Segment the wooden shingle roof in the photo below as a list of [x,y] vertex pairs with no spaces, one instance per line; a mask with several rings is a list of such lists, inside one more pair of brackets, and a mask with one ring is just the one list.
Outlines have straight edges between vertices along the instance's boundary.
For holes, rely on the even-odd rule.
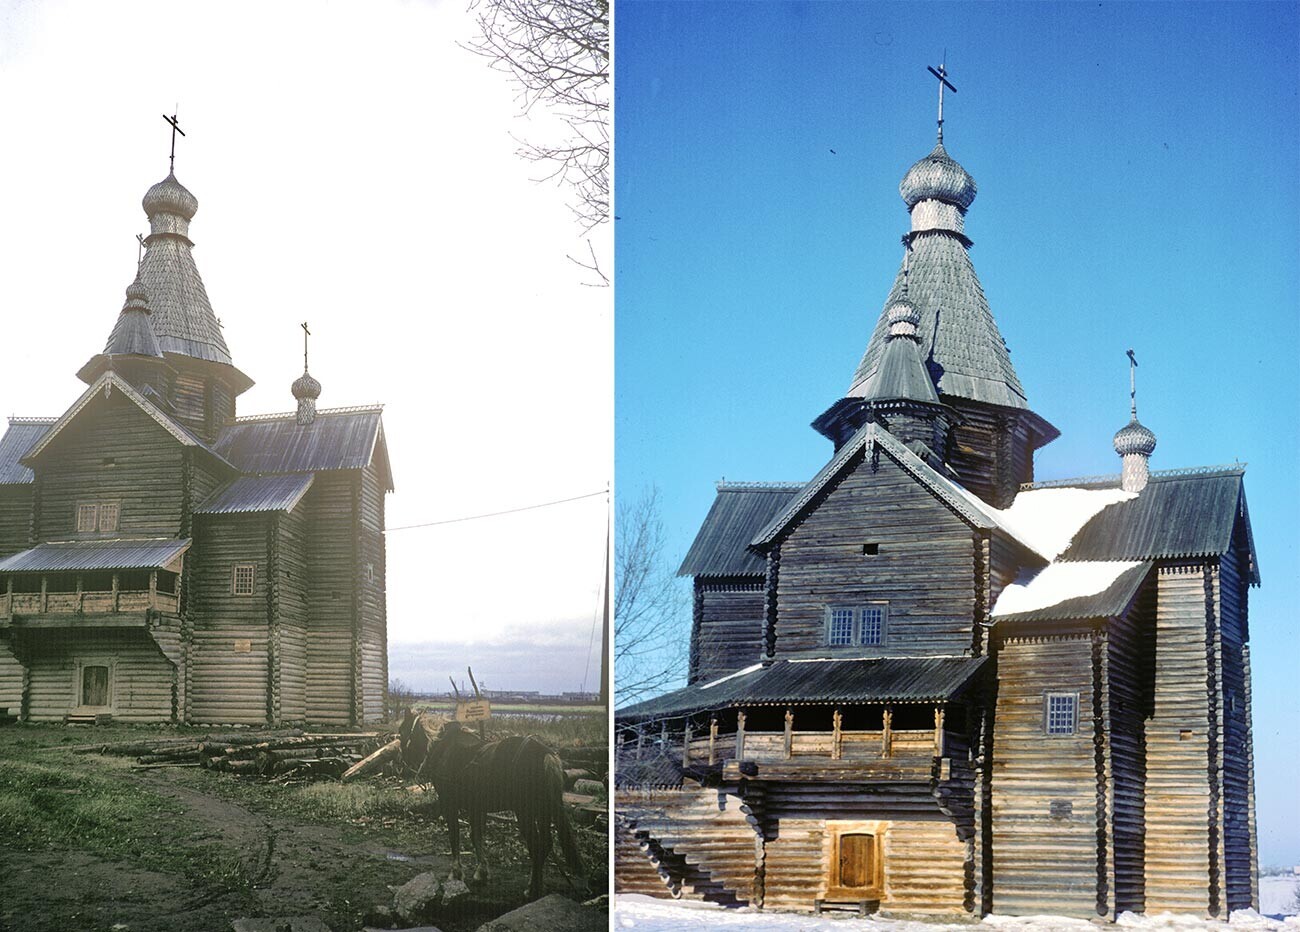
[[[920,312],[921,355],[940,393],[1012,408],[1028,409],[1026,397],[968,254],[964,238],[943,230],[913,235],[906,297]],[[889,328],[884,312],[876,324],[865,353],[853,377],[848,397],[859,397],[881,361]],[[887,308],[904,295],[904,275],[901,267],[883,307]]]
[[988,657],[932,657],[928,658],[878,658],[872,659],[778,660],[767,666],[758,665],[709,683],[694,685],[617,710],[616,717],[621,723],[673,717],[740,706],[902,702],[942,702],[961,694],[985,665]]
[[0,572],[53,572],[89,570],[140,569],[167,567],[174,564],[177,558],[190,547],[191,540],[187,538],[156,538],[150,539],[88,540],[44,543],[32,548],[12,555],[0,562]]
[[285,511],[292,511],[313,484],[314,473],[301,474],[295,473],[283,475],[240,477],[220,489],[208,500],[195,510],[195,514],[228,514]]
[[717,485],[717,495],[678,572],[679,576],[762,576],[767,565],[764,558],[750,549],[749,545],[755,534],[777,514],[804,485],[797,483],[722,483]]
[[0,440],[0,485],[31,484],[34,480],[34,472],[20,461],[31,448],[48,432],[55,422],[55,418],[10,418],[8,428]]
[[298,473],[337,470],[360,469],[373,463],[378,467],[391,492],[392,481],[382,429],[382,406],[374,406],[320,410],[311,424],[299,425],[293,413],[242,418],[222,430],[213,448],[227,458],[244,474]]
[[1152,472],[1148,485],[1136,498],[1107,506],[1082,527],[1059,559],[1066,561],[1131,560],[1190,557],[1220,556],[1229,550],[1238,516],[1245,522],[1252,583],[1259,584],[1258,565],[1250,533],[1243,481],[1244,469],[1238,467],[1207,471]]

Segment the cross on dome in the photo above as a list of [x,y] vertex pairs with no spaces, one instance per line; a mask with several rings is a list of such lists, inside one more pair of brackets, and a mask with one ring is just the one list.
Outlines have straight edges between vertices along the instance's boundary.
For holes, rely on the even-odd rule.
[[938,80],[938,142],[943,143],[943,104],[944,88],[946,87],[954,93],[958,92],[955,86],[948,81],[948,73],[946,69],[946,49],[943,61],[937,69],[931,66],[927,66],[927,70]]

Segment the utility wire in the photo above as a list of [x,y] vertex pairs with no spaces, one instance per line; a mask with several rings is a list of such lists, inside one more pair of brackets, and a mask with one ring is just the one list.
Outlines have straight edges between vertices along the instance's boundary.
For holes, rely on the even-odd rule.
[[595,497],[608,495],[608,488],[597,491],[562,499],[538,503],[500,511],[479,514],[390,528],[386,528],[385,532],[419,528],[456,523],[522,512]]

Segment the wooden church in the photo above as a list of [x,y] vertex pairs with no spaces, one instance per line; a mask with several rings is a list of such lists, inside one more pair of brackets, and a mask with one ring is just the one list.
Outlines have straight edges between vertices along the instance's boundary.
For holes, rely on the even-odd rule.
[[1119,476],[1034,483],[1034,452],[1059,432],[1030,407],[970,260],[963,221],[977,193],[974,179],[944,148],[940,103],[939,143],[904,175],[899,189],[911,217],[901,268],[847,392],[812,423],[834,446],[827,464],[806,484],[723,484],[679,572],[695,581],[688,686],[617,711],[616,889],[796,910],[838,907],[890,915],[1056,914],[1113,919],[1123,911],[1179,911],[1215,916],[1258,905],[1247,596],[1259,579],[1240,467],[1149,471],[1156,436],[1133,416],[1114,438]]
[[237,397],[254,383],[234,365],[194,261],[188,227],[198,207],[196,198],[172,174],[149,189],[142,202],[151,227],[140,264],[104,348],[76,373],[89,387],[59,418],[12,418],[0,444],[0,710],[28,721],[100,721],[253,724],[304,722],[347,725],[382,719],[387,679],[384,522],[385,494],[393,489],[380,406],[316,409],[321,386],[306,370],[291,386],[298,410],[285,414],[237,416]]

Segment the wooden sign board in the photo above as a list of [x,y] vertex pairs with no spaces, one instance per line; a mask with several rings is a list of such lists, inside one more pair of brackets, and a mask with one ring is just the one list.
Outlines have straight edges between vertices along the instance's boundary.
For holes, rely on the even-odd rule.
[[491,717],[490,703],[489,699],[476,699],[456,702],[455,720],[459,722],[474,722],[487,720]]

